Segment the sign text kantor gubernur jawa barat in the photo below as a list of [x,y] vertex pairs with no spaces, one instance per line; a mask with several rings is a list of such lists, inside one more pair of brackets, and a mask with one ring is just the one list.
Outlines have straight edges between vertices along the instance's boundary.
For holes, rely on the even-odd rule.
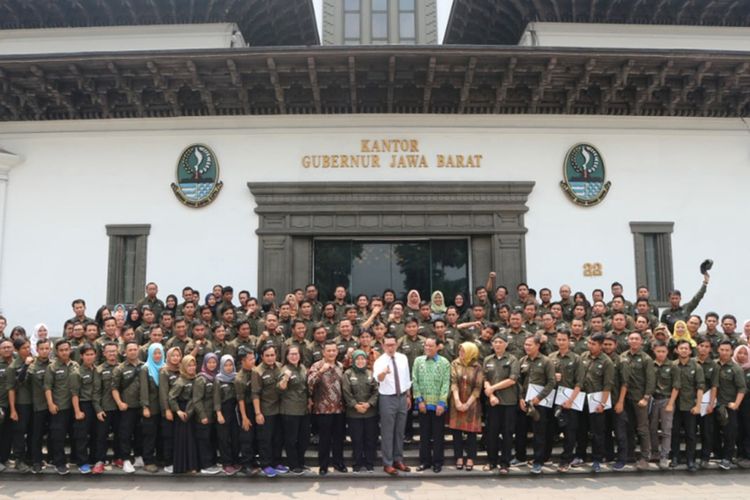
[[467,153],[438,153],[430,155],[421,151],[419,141],[415,139],[360,139],[358,152],[354,153],[339,152],[328,154],[313,154],[301,156],[301,166],[308,169],[361,169],[371,168],[375,169],[384,168],[400,169],[453,168],[481,168],[482,155]]

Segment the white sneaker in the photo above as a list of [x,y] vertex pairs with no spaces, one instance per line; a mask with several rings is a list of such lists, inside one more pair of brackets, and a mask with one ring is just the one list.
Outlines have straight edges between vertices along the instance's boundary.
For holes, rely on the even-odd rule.
[[205,469],[201,469],[200,473],[206,475],[213,475],[217,474],[222,471],[221,470],[220,468],[215,465]]
[[130,460],[125,460],[123,463],[123,471],[128,474],[132,474],[135,472],[135,468],[133,464],[132,464]]
[[144,462],[141,456],[136,456],[134,462],[134,467],[139,468],[143,468],[144,466]]
[[172,474],[173,472],[173,465],[169,465],[164,467],[164,472],[169,473],[167,474]]

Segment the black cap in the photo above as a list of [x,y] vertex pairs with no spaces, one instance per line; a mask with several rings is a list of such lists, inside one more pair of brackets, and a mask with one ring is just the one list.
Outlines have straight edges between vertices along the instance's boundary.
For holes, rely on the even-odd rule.
[[703,274],[712,269],[713,264],[713,260],[709,259],[705,259],[700,265],[700,273]]

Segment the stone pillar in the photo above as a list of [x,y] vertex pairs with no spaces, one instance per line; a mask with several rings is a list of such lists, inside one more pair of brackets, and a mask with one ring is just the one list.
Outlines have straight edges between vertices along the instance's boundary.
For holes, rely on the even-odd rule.
[[5,216],[7,201],[6,202],[10,170],[15,166],[22,162],[22,158],[15,154],[0,148],[0,312],[3,311],[2,301],[3,281],[3,277],[2,273],[3,267],[5,224]]

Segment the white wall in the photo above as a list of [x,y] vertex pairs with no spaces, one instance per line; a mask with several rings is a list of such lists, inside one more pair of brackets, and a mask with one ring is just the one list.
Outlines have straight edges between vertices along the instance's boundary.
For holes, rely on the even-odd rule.
[[0,55],[45,54],[58,53],[65,54],[87,52],[125,52],[132,51],[227,48],[246,45],[237,25],[233,23],[208,23],[202,24],[126,26],[0,30]]
[[[687,301],[701,283],[697,264],[706,257],[716,260],[711,287],[699,311],[733,312],[742,319],[750,315],[744,292],[750,264],[744,255],[750,241],[743,218],[750,181],[750,135],[740,120],[609,117],[519,116],[302,116],[294,117],[235,117],[23,123],[0,123],[0,146],[26,158],[10,172],[4,254],[0,276],[0,306],[12,325],[48,321],[56,331],[70,314],[69,301],[78,296],[88,300],[91,314],[106,297],[107,248],[106,224],[149,223],[153,226],[148,242],[148,279],[159,282],[162,298],[189,283],[205,294],[215,282],[257,292],[257,250],[255,204],[246,185],[247,181],[440,181],[531,180],[537,182],[528,203],[526,244],[528,280],[533,287],[549,286],[556,290],[563,281],[588,294],[597,286],[608,291],[612,280],[623,282],[627,297],[633,297],[636,285],[630,221],[674,221],[673,246],[675,281]],[[435,153],[483,154],[482,169],[304,169],[300,163],[303,154],[359,153],[360,139],[399,138],[416,139],[432,164]],[[177,159],[184,147],[197,141],[210,145],[219,159],[224,189],[212,205],[198,210],[182,206],[171,191]],[[599,206],[586,208],[574,205],[559,188],[564,156],[573,144],[585,141],[596,145],[604,156],[611,192]],[[605,270],[602,278],[583,278],[582,264],[601,261]]]
[[530,22],[526,28],[517,45],[526,46],[560,47],[634,48],[649,49],[676,49],[734,51],[750,51],[750,28],[742,27],[689,26],[603,23],[578,23]]

